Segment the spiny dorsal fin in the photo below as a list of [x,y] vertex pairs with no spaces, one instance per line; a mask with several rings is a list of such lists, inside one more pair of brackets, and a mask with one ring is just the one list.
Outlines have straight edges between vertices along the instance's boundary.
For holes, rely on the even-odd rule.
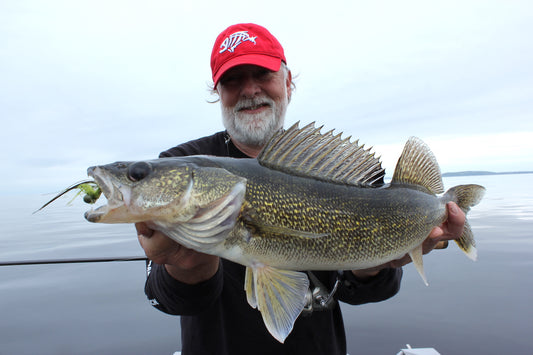
[[342,139],[340,134],[334,134],[332,130],[325,133],[320,132],[322,127],[316,128],[314,122],[300,129],[298,122],[285,131],[281,132],[273,137],[257,158],[260,164],[269,168],[282,171],[296,175],[312,177],[320,180],[355,185],[370,185],[380,179],[384,174],[384,170],[381,166],[381,161],[370,152],[371,148],[367,149],[358,145],[358,141],[350,142],[350,137]]
[[424,187],[434,194],[439,194],[444,192],[444,188],[441,174],[439,166],[435,157],[427,145],[420,139],[416,137],[411,137],[406,144],[396,166],[394,174],[391,183],[399,183],[419,185]]

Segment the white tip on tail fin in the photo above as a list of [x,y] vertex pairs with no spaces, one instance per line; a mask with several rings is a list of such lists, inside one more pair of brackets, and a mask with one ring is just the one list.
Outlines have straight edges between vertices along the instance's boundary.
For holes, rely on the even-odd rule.
[[295,321],[305,306],[305,296],[309,286],[309,282],[306,274],[301,272],[286,270],[282,270],[266,266],[246,269],[245,288],[248,302],[252,307],[257,308],[261,313],[265,325],[274,338],[280,342],[283,343],[292,330]]
[[422,244],[420,244],[420,245],[413,249],[409,254],[411,258],[416,269],[422,278],[426,286],[428,286],[427,278],[426,278],[423,265],[423,253]]
[[[476,184],[470,184],[466,185],[460,185],[450,188],[442,198],[445,202],[450,201],[454,201],[465,214],[465,215],[469,212],[471,207],[477,205],[483,197],[486,191],[484,187]],[[464,231],[460,238],[455,240],[455,241],[460,248],[467,256],[469,258],[473,260],[477,260],[477,250],[472,230],[467,220],[465,220]]]
[[470,260],[477,261],[477,251],[473,233],[469,224],[468,221],[465,221],[464,229],[463,233],[460,238],[455,240],[456,243],[459,247],[467,256]]

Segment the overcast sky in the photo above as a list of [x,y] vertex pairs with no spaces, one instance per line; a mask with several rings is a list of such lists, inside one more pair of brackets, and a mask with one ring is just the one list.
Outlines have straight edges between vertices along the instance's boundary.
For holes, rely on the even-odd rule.
[[314,1],[131,1],[7,0],[0,2],[0,112],[2,119],[0,192],[54,192],[85,178],[88,166],[116,161],[154,158],[161,151],[182,142],[222,130],[219,105],[207,103],[213,99],[206,88],[211,79],[209,63],[211,49],[216,36],[229,25],[240,22],[255,22],[268,28],[282,43],[297,86],[287,113],[287,124],[316,122],[349,135],[374,148],[390,175],[405,141],[414,134],[427,142],[435,153],[443,172],[466,170],[533,170],[533,5],[532,1],[454,1],[330,1],[325,5],[313,5]]

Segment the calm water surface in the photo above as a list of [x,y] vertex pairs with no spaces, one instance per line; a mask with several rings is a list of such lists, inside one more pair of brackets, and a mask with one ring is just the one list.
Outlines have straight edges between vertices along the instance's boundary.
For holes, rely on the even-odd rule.
[[[342,305],[345,321],[350,354],[395,354],[408,343],[415,347],[434,347],[442,354],[529,354],[533,348],[533,308],[531,304],[533,289],[533,174],[519,175],[477,176],[444,179],[447,188],[461,183],[477,183],[485,186],[488,192],[481,204],[470,213],[469,218],[477,240],[479,260],[472,263],[454,245],[443,251],[436,251],[425,258],[425,267],[430,286],[426,288],[412,265],[406,267],[400,293],[389,301],[361,306]],[[143,262],[117,262],[113,263],[0,267],[0,354],[171,354],[180,347],[178,318],[166,315],[152,308],[146,300],[143,290],[145,276]],[[67,207],[68,198],[58,201],[36,215],[31,213],[52,196],[4,196],[0,214],[3,230],[0,236],[0,261],[63,258],[144,255],[137,242],[133,226],[123,225],[98,225],[87,223],[82,216],[88,205],[76,201]]]

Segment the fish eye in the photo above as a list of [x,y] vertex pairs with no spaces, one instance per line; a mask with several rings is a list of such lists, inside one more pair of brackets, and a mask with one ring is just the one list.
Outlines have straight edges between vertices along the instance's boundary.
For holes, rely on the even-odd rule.
[[152,170],[152,168],[150,164],[146,162],[136,162],[129,166],[128,169],[127,176],[130,181],[135,182],[142,180],[150,174]]

